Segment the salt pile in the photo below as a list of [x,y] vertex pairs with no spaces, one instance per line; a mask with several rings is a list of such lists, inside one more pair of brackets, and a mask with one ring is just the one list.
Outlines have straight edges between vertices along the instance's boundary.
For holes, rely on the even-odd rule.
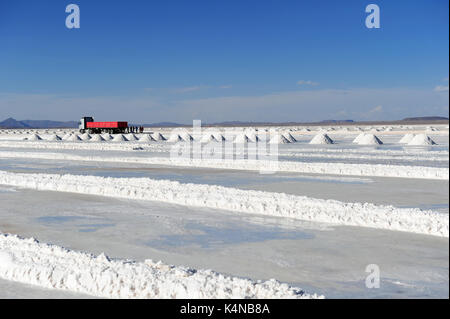
[[138,139],[133,133],[129,133],[131,134],[128,134],[125,136],[128,141],[137,141]]
[[82,141],[82,140],[78,135],[74,134],[71,135],[65,140],[70,141]]
[[240,134],[235,137],[234,142],[236,144],[244,144],[249,142],[249,138],[244,134]]
[[365,135],[367,133],[361,133],[353,140],[353,144],[354,143],[358,144]]
[[261,141],[261,139],[257,136],[259,135],[253,134],[249,134],[251,135],[247,135],[248,139],[249,142],[256,143]]
[[102,137],[105,141],[109,141],[113,139],[113,136],[108,133],[101,135]]
[[143,135],[139,138],[139,142],[153,142],[155,141],[151,135],[149,134],[145,134]]
[[182,137],[178,134],[171,134],[168,140],[166,141],[173,143],[177,142],[184,141]]
[[53,134],[46,139],[49,141],[60,141],[62,140],[61,137],[57,136],[59,135]]
[[225,137],[222,134],[218,132],[214,133],[213,134],[214,137],[217,141],[222,142],[226,141]]
[[271,138],[269,142],[271,144],[287,144],[291,142],[284,136],[280,134],[277,134]]
[[373,134],[365,134],[357,143],[360,145],[380,145],[384,143],[378,138],[378,137]]
[[182,132],[181,131],[180,136],[183,140],[189,142],[187,141],[192,141],[194,140],[192,136],[187,132]]
[[417,146],[426,145],[434,145],[436,144],[430,137],[425,134],[418,134],[407,144],[410,145]]
[[287,132],[283,134],[283,138],[284,136],[288,141],[294,143],[298,141],[292,136],[293,135],[289,132]]
[[99,134],[94,134],[93,136],[92,134],[90,141],[96,142],[105,141],[105,139]]
[[34,134],[29,137],[25,138],[26,140],[31,141],[35,141],[42,140],[42,139],[39,135],[35,134]]
[[160,133],[154,133],[152,136],[152,138],[156,141],[166,141],[167,139]]
[[248,142],[253,142],[255,143],[260,141],[260,139],[258,138],[256,130],[249,130],[245,132],[245,134],[247,137]]
[[334,142],[328,135],[323,133],[318,133],[320,134],[315,135],[313,139],[311,140],[309,144],[333,144]]
[[62,137],[62,140],[68,140],[66,139],[70,138],[71,134],[67,133]]
[[121,134],[118,134],[114,136],[112,140],[114,142],[124,142],[128,141],[125,137],[125,136]]
[[203,135],[201,139],[201,143],[218,142],[219,142],[213,134],[206,134],[204,135]]
[[405,134],[400,140],[399,143],[403,144],[407,144],[414,138],[414,134],[410,133],[407,133],[409,134]]
[[86,141],[91,139],[91,135],[87,134],[89,133],[85,133],[81,135],[80,136],[81,140]]

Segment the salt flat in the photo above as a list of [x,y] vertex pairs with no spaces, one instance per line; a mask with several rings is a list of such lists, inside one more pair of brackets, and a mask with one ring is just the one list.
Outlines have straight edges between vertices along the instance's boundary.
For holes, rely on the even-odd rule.
[[[0,228],[6,232],[36,237],[41,241],[58,245],[71,249],[100,254],[104,252],[110,257],[143,261],[151,256],[152,260],[163,260],[167,263],[203,269],[213,269],[222,273],[257,279],[275,278],[311,292],[316,292],[332,297],[446,297],[448,291],[448,239],[397,232],[334,226],[320,223],[309,223],[255,215],[245,216],[224,211],[218,211],[136,201],[106,199],[102,197],[16,189],[15,191],[0,193],[2,204]],[[366,264],[379,263],[383,274],[382,287],[376,290],[366,290],[364,283]]]
[[[378,136],[383,145],[358,145],[352,142],[361,131],[353,128],[337,127],[326,132],[335,144],[309,144],[320,129],[290,128],[289,133],[296,142],[287,142],[286,128],[280,129],[285,139],[277,138],[280,164],[285,170],[263,175],[255,166],[264,162],[224,163],[203,161],[198,164],[169,162],[169,153],[174,144],[167,141],[85,141],[56,140],[49,131],[24,132],[0,131],[0,167],[4,184],[0,186],[0,232],[35,238],[43,242],[74,250],[66,258],[77,258],[77,251],[98,255],[104,253],[110,257],[125,261],[129,259],[142,263],[150,259],[179,267],[186,266],[199,270],[210,269],[233,278],[249,278],[253,281],[275,279],[292,287],[300,287],[309,296],[372,298],[387,297],[412,298],[448,298],[448,128],[438,126],[435,131],[425,127],[396,128],[386,131],[382,128],[361,128]],[[42,283],[30,279],[36,288],[0,278],[0,287],[7,287],[6,298],[33,296],[71,298],[71,289],[51,290],[39,288]],[[409,146],[398,142],[406,133],[421,134],[426,132],[437,145]],[[366,266],[370,264],[378,264],[381,272],[381,288],[369,289],[365,287]],[[169,191],[178,190],[170,196],[152,192],[137,195],[140,185],[163,185]],[[120,198],[114,198],[114,192],[105,193],[106,184],[93,177],[105,178],[113,184],[121,184]],[[278,290],[278,284],[270,283],[250,296],[268,296]],[[66,174],[74,176],[56,188],[44,181]],[[13,256],[21,246],[22,240],[9,242],[4,238],[5,249]],[[229,197],[222,207],[212,203],[228,192],[241,195]],[[440,236],[411,232],[416,228],[428,234],[430,227],[438,227]],[[211,296],[216,296],[227,283],[218,280],[215,292],[208,290]],[[100,181],[97,186],[79,192],[86,181]],[[279,206],[267,206],[269,196],[281,199]],[[16,279],[12,272],[21,270],[18,264],[2,273]],[[110,296],[102,292],[87,289],[91,296]],[[169,139],[171,133],[163,129],[152,132],[152,137],[159,131]],[[349,221],[359,215],[363,218],[354,227]],[[254,197],[253,191],[263,191],[266,199]],[[337,219],[332,218],[345,206],[346,212]],[[225,192],[219,196],[209,192],[217,188]],[[113,296],[125,296],[125,286]],[[399,220],[396,211],[406,214],[404,221]],[[257,287],[254,282],[242,281],[242,285]],[[250,141],[258,135],[246,130]],[[428,226],[427,215],[437,218]],[[35,133],[42,139],[27,140]],[[286,285],[283,296],[292,295]],[[162,272],[161,278],[172,278],[170,274]],[[259,200],[262,204],[260,212],[255,205]],[[272,214],[285,209],[289,214]],[[170,295],[168,285],[160,287]],[[146,268],[145,264],[136,264],[137,269]],[[388,218],[389,222],[383,225],[381,218]],[[220,143],[214,142],[214,149],[220,148]],[[291,200],[298,200],[297,204],[289,206]],[[404,228],[413,219],[415,224]],[[67,130],[55,134],[68,134]],[[297,220],[293,214],[300,214]]]

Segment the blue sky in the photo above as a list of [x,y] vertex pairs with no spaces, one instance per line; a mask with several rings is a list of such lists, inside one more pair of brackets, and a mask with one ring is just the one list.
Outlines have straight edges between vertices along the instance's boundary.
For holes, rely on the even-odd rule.
[[[0,118],[74,120],[86,115],[92,115],[99,120],[125,120],[147,123],[165,121],[188,123],[195,119],[211,122],[235,120],[248,121],[313,121],[327,119],[385,120],[414,116],[437,115],[448,116],[448,79],[449,39],[448,0],[387,1],[334,0],[302,1],[213,1],[105,1],[99,0],[45,1],[2,0],[0,4]],[[364,8],[371,3],[377,4],[381,11],[381,29],[367,29],[364,22],[367,15]],[[65,7],[71,3],[79,5],[81,13],[81,29],[67,29]]]

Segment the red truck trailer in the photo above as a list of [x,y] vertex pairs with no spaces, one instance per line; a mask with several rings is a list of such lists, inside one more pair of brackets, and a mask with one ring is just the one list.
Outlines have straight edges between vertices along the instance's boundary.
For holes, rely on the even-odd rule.
[[94,119],[91,117],[82,117],[79,123],[79,129],[82,134],[87,132],[91,134],[107,133],[114,134],[121,133],[125,133],[129,132],[128,122],[121,121],[109,122],[94,122]]

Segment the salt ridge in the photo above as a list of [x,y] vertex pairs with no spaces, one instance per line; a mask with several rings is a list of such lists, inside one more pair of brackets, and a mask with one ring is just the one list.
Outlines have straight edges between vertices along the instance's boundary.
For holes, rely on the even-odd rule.
[[43,174],[28,174],[0,171],[0,184],[39,190],[66,192],[141,200],[157,201],[188,206],[222,209],[245,213],[294,218],[307,221],[328,223],[340,225],[367,227],[424,234],[445,237],[449,237],[449,215],[432,211],[425,211],[415,208],[397,208],[393,206],[386,206],[367,203],[346,203],[334,200],[315,199],[304,196],[249,190],[243,190],[221,186],[183,183],[165,180],[155,180],[147,178],[119,178],[75,175]]
[[279,282],[273,279],[268,281],[257,281],[236,277],[228,276],[209,270],[197,270],[181,266],[173,266],[150,260],[139,262],[116,259],[112,260],[103,254],[96,256],[90,254],[69,250],[58,246],[41,243],[32,238],[24,239],[14,236],[0,233],[0,278],[52,289],[59,289],[88,294],[100,297],[117,298],[185,298],[193,299],[206,298],[294,298],[299,299],[324,298],[315,294],[308,294],[300,289]]
[[1,151],[0,158],[29,158],[55,160],[85,161],[92,162],[131,163],[186,167],[217,168],[224,169],[258,171],[275,170],[285,172],[342,175],[384,177],[413,178],[447,180],[449,179],[449,168],[445,167],[410,166],[400,165],[372,164],[360,164],[334,163],[331,165],[327,163],[288,161],[248,160],[214,160],[210,159],[194,160],[186,158],[174,158],[176,159],[157,157],[118,157],[84,156],[72,154],[56,153],[12,152],[7,152]]
[[[143,146],[135,142],[120,143],[80,143],[65,141],[62,143],[53,143],[46,141],[0,141],[0,147],[19,148],[53,149],[82,150],[103,150],[128,151],[137,146]],[[299,148],[291,152],[296,153],[306,152],[311,153],[328,153],[363,154],[386,155],[397,155],[401,156],[406,155],[410,155],[427,157],[440,156],[444,157],[448,159],[449,153],[447,150],[432,150],[414,149],[392,150],[371,149],[357,150],[359,149],[335,148],[331,149],[318,146],[319,147],[304,149],[306,148]],[[172,145],[159,142],[146,145],[146,149],[153,151],[167,152]],[[101,135],[106,139],[108,139],[106,135]]]

